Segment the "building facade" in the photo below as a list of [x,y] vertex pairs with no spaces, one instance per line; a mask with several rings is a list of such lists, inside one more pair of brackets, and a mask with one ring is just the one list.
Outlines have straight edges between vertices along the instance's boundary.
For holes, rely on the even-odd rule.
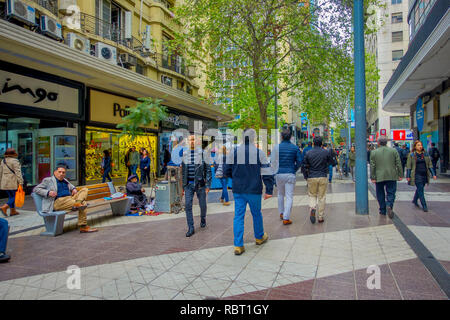
[[409,30],[407,21],[408,11],[408,0],[385,0],[383,4],[386,6],[377,9],[377,32],[366,37],[366,51],[375,57],[376,63],[380,77],[377,84],[378,96],[378,109],[367,109],[368,134],[372,136],[372,140],[376,140],[377,135],[384,134],[391,140],[390,144],[397,142],[401,144],[406,143],[411,143],[412,137],[405,132],[405,136],[400,139],[399,130],[410,130],[409,113],[396,111],[390,112],[382,108],[382,102],[383,90],[394,72],[397,68],[403,56],[407,51],[409,43]]
[[[201,77],[201,62],[189,65],[181,55],[169,51],[164,40],[172,38],[175,30],[180,30],[173,20],[174,1],[46,0],[0,0],[0,157],[8,147],[14,147],[18,152],[28,186],[35,185],[52,172],[55,165],[63,162],[68,168],[68,178],[75,184],[98,183],[101,179],[100,167],[103,150],[109,150],[113,157],[113,178],[123,183],[126,177],[126,170],[123,160],[124,152],[131,146],[151,148],[154,168],[158,174],[160,165],[159,156],[162,150],[171,146],[166,136],[168,128],[174,129],[183,125],[189,131],[194,132],[194,120],[203,121],[204,127],[217,128],[217,122],[231,119],[219,106],[208,105],[200,98],[205,97],[204,81]],[[161,99],[170,112],[166,121],[143,128],[147,132],[133,141],[128,136],[120,136],[116,127],[127,114],[126,108],[135,106],[141,96]]]
[[387,111],[403,111],[409,114],[411,129],[415,139],[420,139],[427,150],[433,141],[439,149],[441,154],[440,163],[440,173],[446,173],[449,167],[450,133],[449,127],[450,117],[450,92],[449,88],[450,66],[450,46],[449,42],[450,34],[450,0],[434,0],[428,1],[416,0],[409,2],[408,16],[410,44],[407,51],[383,91],[383,109]]

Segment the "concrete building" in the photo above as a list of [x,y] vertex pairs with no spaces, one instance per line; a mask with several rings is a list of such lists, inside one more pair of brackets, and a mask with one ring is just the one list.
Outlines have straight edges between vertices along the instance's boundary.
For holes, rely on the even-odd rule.
[[[377,32],[371,35],[366,38],[366,51],[374,55],[376,59],[376,64],[379,70],[380,77],[377,84],[379,95],[377,109],[367,109],[368,132],[375,141],[378,134],[385,133],[393,142],[400,137],[394,130],[407,130],[410,126],[408,113],[397,110],[387,111],[382,108],[382,101],[383,91],[391,76],[397,68],[404,54],[407,51],[409,42],[409,33],[407,20],[408,12],[408,0],[384,0],[385,7],[377,10],[376,16],[378,28]],[[403,143],[408,140],[400,140],[399,143]]]

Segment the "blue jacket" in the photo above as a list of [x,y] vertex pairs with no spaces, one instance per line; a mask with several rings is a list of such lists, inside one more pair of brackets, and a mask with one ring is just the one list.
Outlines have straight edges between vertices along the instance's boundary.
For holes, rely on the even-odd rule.
[[274,148],[271,155],[271,163],[275,173],[280,174],[296,174],[297,170],[301,167],[303,161],[303,157],[302,153],[298,147],[289,141],[282,141],[279,145]]
[[264,152],[256,148],[253,144],[246,143],[240,145],[231,151],[227,158],[227,161],[224,167],[224,172],[226,176],[232,178],[232,192],[238,194],[262,194],[263,188],[263,181],[266,187],[266,194],[272,195],[273,191],[274,179],[273,174]]
[[150,165],[151,161],[149,157],[148,156],[144,159],[142,156],[140,159],[140,168],[141,170],[145,168],[145,167],[149,168],[147,170],[151,169],[150,168]]

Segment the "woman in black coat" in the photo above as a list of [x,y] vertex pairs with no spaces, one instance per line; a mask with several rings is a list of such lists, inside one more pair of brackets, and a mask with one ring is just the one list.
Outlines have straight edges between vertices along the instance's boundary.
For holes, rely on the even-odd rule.
[[127,194],[128,196],[132,196],[134,198],[131,205],[131,209],[134,210],[144,209],[147,204],[147,198],[145,194],[144,193],[145,191],[141,184],[141,183],[138,182],[138,178],[137,175],[131,175],[128,179],[128,181],[126,185]]

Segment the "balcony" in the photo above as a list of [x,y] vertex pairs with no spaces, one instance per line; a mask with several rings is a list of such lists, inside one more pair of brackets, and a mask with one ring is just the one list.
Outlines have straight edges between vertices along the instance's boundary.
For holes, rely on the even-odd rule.
[[128,38],[125,37],[125,29],[113,23],[112,24],[96,17],[85,13],[80,13],[80,27],[81,31],[87,34],[95,35],[114,42],[125,47],[134,51],[139,51],[141,54],[143,51],[143,45],[141,41],[134,37]]
[[34,2],[43,8],[44,8],[49,11],[57,17],[58,15],[58,1],[56,0],[31,0]]
[[159,54],[158,52],[157,56],[158,66],[162,67],[180,74],[184,76],[186,76],[186,68],[184,60],[182,56],[174,54],[173,55],[163,54]]

